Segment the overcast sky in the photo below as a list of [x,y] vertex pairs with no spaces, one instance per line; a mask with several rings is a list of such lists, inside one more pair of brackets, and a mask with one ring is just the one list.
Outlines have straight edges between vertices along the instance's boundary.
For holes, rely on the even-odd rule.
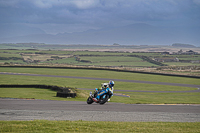
[[174,27],[178,26],[191,27],[191,26],[200,27],[200,0],[0,0],[0,28],[4,25],[13,25],[15,26],[22,25],[41,28],[43,30],[47,33],[52,34],[62,33],[67,32],[77,32],[84,31],[90,29],[95,29],[108,28],[118,26],[123,26],[136,23],[143,23],[150,24],[155,26]]

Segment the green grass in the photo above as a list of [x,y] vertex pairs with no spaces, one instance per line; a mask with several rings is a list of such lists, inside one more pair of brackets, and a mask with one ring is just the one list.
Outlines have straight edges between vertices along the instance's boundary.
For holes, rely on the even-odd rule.
[[44,63],[50,63],[57,64],[55,63],[62,64],[75,64],[80,63],[74,59],[76,58],[74,57],[69,57],[71,58],[59,59],[60,60],[47,61],[41,62]]
[[[126,97],[114,96],[111,98],[111,102],[125,103],[128,104],[178,104],[199,104],[200,98],[200,93],[157,93],[137,92],[120,92],[116,90],[114,93],[122,93],[130,96],[130,98]],[[78,91],[78,96],[75,98],[64,98],[56,97],[56,91],[48,90],[50,89],[29,88],[0,88],[0,97],[5,98],[17,98],[36,99],[52,100],[71,101],[86,101],[86,100],[89,95],[89,91],[79,90]]]
[[57,92],[49,89],[33,88],[0,88],[0,97],[5,98],[17,98],[22,99],[20,98],[27,99],[36,99],[51,100],[72,101],[85,101],[89,93],[85,92],[87,91],[79,90],[77,92],[77,97],[72,99],[73,98],[66,98],[56,97]]
[[22,60],[0,60],[0,64],[1,62],[2,64],[6,62],[8,63],[21,64],[27,64]]
[[143,62],[136,62],[138,63],[134,62],[108,62],[110,63],[106,62],[98,62],[94,63],[96,62],[92,63],[80,63],[75,65],[78,65],[93,66],[93,65],[96,66],[105,66],[103,67],[107,66],[111,66],[112,68],[112,66],[125,67],[147,67],[158,66],[156,65],[145,61]]
[[0,72],[4,72],[23,73],[39,74],[52,75],[69,76],[88,77],[101,78],[118,79],[135,80],[148,81],[165,82],[174,83],[178,83],[191,84],[200,85],[199,79],[191,78],[179,77],[171,76],[157,75],[145,74],[137,73],[119,72],[115,71],[99,70],[93,70],[75,69],[65,69],[39,68],[14,68],[4,67],[0,67]]
[[130,104],[199,104],[200,98],[200,93],[164,93],[142,92],[120,92],[116,91],[113,93],[122,93],[130,96],[130,98],[117,96],[113,96],[111,99],[112,102],[116,102]]
[[51,99],[56,96],[56,92],[54,91],[48,90],[50,89],[46,90],[48,89],[31,88],[0,88],[1,97],[16,98],[28,98],[32,99],[30,98],[37,99],[44,99],[55,100],[57,99]]
[[[125,97],[113,96],[111,100],[112,102],[131,103],[153,103],[157,104],[170,103],[168,104],[175,103],[182,103],[199,104],[200,98],[200,93],[157,93],[135,92],[119,92],[116,90],[129,90],[152,91],[181,91],[196,90],[196,88],[184,87],[174,86],[160,85],[137,83],[123,82],[115,81],[115,93],[121,93],[125,94],[130,95],[130,98]],[[136,73],[118,72],[99,70],[70,69],[34,68],[8,68],[4,67],[0,69],[1,72],[27,73],[52,75],[71,76],[89,77],[100,78],[120,79],[137,80],[151,81],[164,82],[181,83],[188,84],[195,84],[200,85],[199,79],[178,77],[163,76],[157,75],[142,74]],[[35,76],[6,75],[2,74],[0,76],[0,84],[35,84],[54,85],[66,87],[86,88],[93,89],[100,87],[100,83],[107,82],[109,81],[99,80],[76,79],[68,78],[41,77]],[[42,90],[37,89],[33,88],[29,90],[24,89],[20,89],[16,88],[15,89],[11,88],[0,88],[1,92],[0,97],[7,97],[18,98],[22,97],[27,98],[28,94],[28,98],[58,100],[64,100],[61,98],[55,99],[55,93],[49,90],[41,89]],[[86,101],[89,91],[81,91],[86,95],[83,97],[78,97],[74,100],[82,101]],[[44,92],[42,96],[36,97],[40,91]],[[24,93],[27,91],[31,91],[26,94],[21,95],[23,91]],[[10,92],[9,89],[13,89]],[[18,96],[13,94],[18,94]]]
[[170,66],[187,66],[196,65],[200,65],[197,63],[189,63],[175,62],[164,62],[166,63],[162,63]]
[[106,57],[108,56],[100,57],[93,57],[83,56],[85,57],[80,57],[82,61],[83,60],[89,60],[93,62],[123,62],[121,61],[126,62],[139,62],[144,61],[142,59],[135,57],[128,57],[116,56],[112,56]]
[[116,55],[129,55],[132,53],[118,52],[104,52],[90,51],[76,51],[75,50],[74,55],[113,55],[111,56]]
[[17,53],[0,53],[0,57],[8,57],[6,58],[11,57],[16,57],[21,58],[21,55]]
[[[51,85],[66,86],[80,88],[88,88],[92,89],[93,88],[100,87],[101,83],[105,82],[109,82],[105,80],[95,80],[81,79],[63,78],[45,77],[31,76],[13,75],[5,75],[1,74],[0,77],[1,77],[0,84],[25,84],[23,85],[30,84],[38,84]],[[115,90],[132,90],[151,91],[181,91],[196,90],[196,88],[186,87],[172,86],[151,84],[137,83],[123,82],[115,81]]]
[[[148,103],[162,104],[166,103],[170,104],[174,103],[199,104],[200,98],[200,93],[157,93],[135,92],[120,92],[116,90],[131,90],[154,91],[179,91],[194,90],[197,88],[181,87],[174,86],[156,85],[150,84],[134,83],[117,82],[117,80],[115,83],[115,89],[114,93],[121,93],[125,94],[130,95],[130,98],[126,97],[114,96],[111,99],[112,102],[129,103],[133,104],[138,103],[142,103],[147,104]],[[42,77],[27,76],[9,75],[0,75],[1,81],[0,79],[0,84],[38,84],[53,85],[70,87],[85,88],[89,88],[93,89],[97,87],[100,87],[100,83],[104,82],[108,82],[109,81],[97,80],[76,79],[64,78]],[[24,98],[46,99],[47,100],[67,100],[86,101],[86,99],[89,95],[89,91],[80,91],[82,92],[79,92],[84,94],[84,96],[75,98],[76,99],[67,99],[59,98],[55,97],[56,93],[50,90],[45,89],[29,88],[0,88],[0,97]],[[40,92],[44,92],[40,94]]]
[[92,57],[88,56],[81,56],[80,59],[83,60],[87,60],[92,62],[90,63],[88,63],[76,61],[75,57],[62,59],[50,61],[41,62],[43,63],[64,64],[81,65],[90,66],[92,65],[97,66],[120,66],[137,67],[143,67],[154,66],[158,66],[154,64],[153,64],[136,57],[112,56],[105,56],[101,57],[93,56]]
[[68,132],[82,132],[86,133],[91,132],[96,132],[100,133],[107,132],[111,133],[126,132],[141,132],[156,133],[160,132],[165,133],[185,133],[187,132],[196,133],[200,132],[200,122],[195,122],[191,123],[185,122],[181,123],[175,122],[104,122],[98,121],[100,122],[94,121],[96,122],[84,121],[55,121],[39,120],[35,120],[33,121],[0,121],[0,132],[4,132],[17,133],[21,132],[26,133],[35,133],[35,132],[39,133],[46,132],[46,133],[55,132],[63,133]]

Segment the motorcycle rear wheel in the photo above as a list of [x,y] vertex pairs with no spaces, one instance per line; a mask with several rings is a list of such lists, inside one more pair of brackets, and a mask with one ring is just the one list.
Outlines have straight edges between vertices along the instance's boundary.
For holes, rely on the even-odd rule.
[[104,95],[102,96],[101,96],[99,100],[99,104],[103,104],[107,102],[109,98],[109,96],[108,95]]
[[91,97],[88,97],[87,102],[87,104],[92,104],[94,102]]

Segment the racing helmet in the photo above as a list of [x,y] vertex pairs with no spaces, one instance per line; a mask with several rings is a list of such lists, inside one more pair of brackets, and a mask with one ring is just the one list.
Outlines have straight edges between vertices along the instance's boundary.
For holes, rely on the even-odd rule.
[[103,83],[101,84],[102,88],[107,88],[108,86],[108,84],[107,83]]
[[114,87],[114,81],[110,80],[109,82],[109,86]]

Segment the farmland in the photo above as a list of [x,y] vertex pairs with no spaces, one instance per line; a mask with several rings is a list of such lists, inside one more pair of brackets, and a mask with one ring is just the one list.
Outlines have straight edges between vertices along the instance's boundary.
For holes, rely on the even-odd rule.
[[[171,73],[191,75],[200,75],[199,69],[200,54],[196,54],[199,52],[199,48],[178,48],[163,46],[123,46],[101,45],[55,45],[39,44],[35,45],[27,44],[14,44],[6,45],[0,44],[0,65],[24,65],[57,66],[90,67],[103,67],[119,69],[127,69],[141,71],[146,71],[166,73]],[[197,53],[194,54],[184,54],[184,51],[192,50],[191,49]],[[172,54],[181,49],[183,52],[183,54]],[[164,51],[169,51],[168,54]]]

